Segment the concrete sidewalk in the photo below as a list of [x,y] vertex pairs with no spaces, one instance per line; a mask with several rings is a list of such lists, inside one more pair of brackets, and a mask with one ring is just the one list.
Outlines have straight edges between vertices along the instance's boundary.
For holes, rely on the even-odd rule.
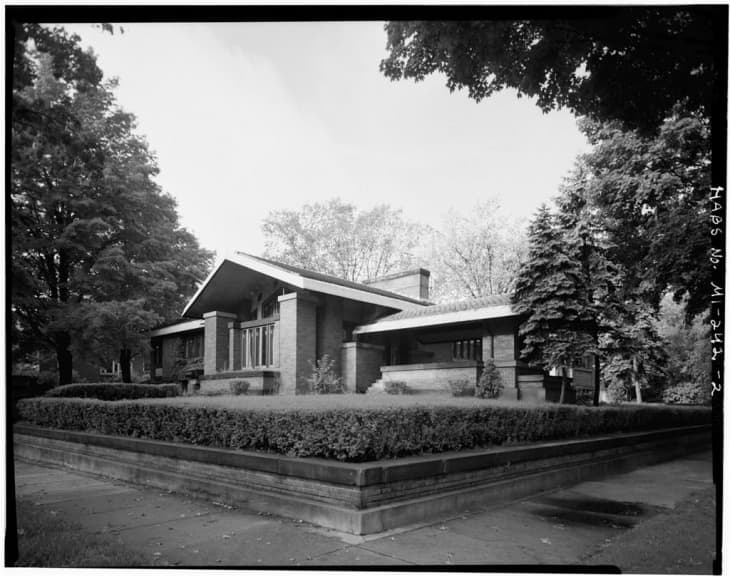
[[[28,463],[16,462],[16,497],[50,513],[78,522],[89,532],[109,534],[123,546],[141,553],[151,566],[259,567],[264,566],[446,565],[455,564],[494,565],[614,565],[629,571],[641,566],[634,557],[641,554],[641,538],[661,553],[663,564],[654,572],[666,572],[711,573],[716,524],[711,507],[702,509],[702,522],[697,523],[694,550],[685,551],[675,537],[662,547],[661,527],[682,525],[685,516],[701,514],[691,501],[714,502],[710,451],[597,481],[585,482],[565,489],[494,507],[473,509],[433,524],[405,528],[360,538],[300,522],[175,494]],[[672,555],[687,562],[682,565],[672,564]]]

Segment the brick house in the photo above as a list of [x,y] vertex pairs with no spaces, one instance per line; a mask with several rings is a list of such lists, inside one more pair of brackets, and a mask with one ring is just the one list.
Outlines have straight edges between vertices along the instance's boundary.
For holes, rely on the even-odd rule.
[[417,269],[387,276],[363,283],[351,282],[239,252],[221,261],[183,310],[185,321],[151,331],[153,376],[160,382],[172,378],[176,361],[197,359],[202,373],[199,378],[202,391],[227,387],[232,379],[245,379],[251,384],[250,393],[296,394],[302,390],[311,371],[310,363],[328,354],[350,393],[381,389],[384,380],[404,380],[414,392],[446,392],[449,379],[467,379],[476,384],[484,359],[492,357],[504,380],[504,398],[550,400],[555,396],[555,380],[519,362],[518,319],[511,308],[508,295],[497,295],[469,301],[437,305],[428,302],[429,271]]

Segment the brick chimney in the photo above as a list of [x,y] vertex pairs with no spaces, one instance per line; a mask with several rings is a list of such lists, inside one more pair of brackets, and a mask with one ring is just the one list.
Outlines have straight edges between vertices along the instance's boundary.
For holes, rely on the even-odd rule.
[[424,300],[428,300],[429,296],[429,287],[430,271],[420,268],[391,274],[363,282],[372,287],[393,292],[409,297]]

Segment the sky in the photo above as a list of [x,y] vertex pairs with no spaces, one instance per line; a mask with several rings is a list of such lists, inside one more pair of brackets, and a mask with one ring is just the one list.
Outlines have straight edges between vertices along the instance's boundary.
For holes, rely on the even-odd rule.
[[222,256],[235,249],[261,255],[265,246],[260,224],[271,210],[292,209],[337,197],[364,209],[383,203],[402,210],[408,220],[437,226],[450,208],[466,213],[483,199],[496,196],[507,214],[530,217],[541,203],[550,201],[579,154],[588,150],[588,144],[578,130],[575,118],[566,110],[545,114],[531,101],[508,90],[476,103],[463,92],[450,93],[442,76],[432,76],[421,82],[388,80],[377,69],[386,52],[386,36],[382,22],[305,22],[297,23],[122,23],[124,33],[107,34],[88,24],[64,24],[65,28],[80,35],[84,46],[91,46],[106,77],[118,77],[117,102],[138,118],[137,133],[145,135],[161,169],[156,181],[177,200],[181,223],[195,234],[202,245]]

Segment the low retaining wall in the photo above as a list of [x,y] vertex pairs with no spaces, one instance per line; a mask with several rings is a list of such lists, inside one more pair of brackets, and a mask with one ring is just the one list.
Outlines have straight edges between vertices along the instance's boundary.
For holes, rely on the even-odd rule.
[[14,443],[15,455],[20,459],[62,466],[81,471],[232,503],[244,504],[253,509],[299,519],[353,534],[368,534],[451,515],[468,507],[506,502],[532,494],[576,483],[582,480],[670,459],[711,445],[711,426],[697,426],[579,440],[542,443],[529,446],[468,451],[355,464],[318,459],[292,458],[270,454],[209,448],[173,443],[43,428],[20,424],[15,426]]
[[417,364],[384,366],[380,367],[383,381],[405,381],[411,393],[450,393],[449,380],[467,380],[472,386],[476,386],[483,364],[477,361],[454,361],[439,363],[423,363]]
[[246,394],[253,395],[265,395],[274,394],[276,389],[276,383],[278,376],[278,372],[270,370],[255,370],[250,370],[240,371],[210,375],[203,375],[199,377],[200,385],[200,390],[203,392],[220,391],[229,392],[231,382],[243,380],[248,381],[250,386]]

